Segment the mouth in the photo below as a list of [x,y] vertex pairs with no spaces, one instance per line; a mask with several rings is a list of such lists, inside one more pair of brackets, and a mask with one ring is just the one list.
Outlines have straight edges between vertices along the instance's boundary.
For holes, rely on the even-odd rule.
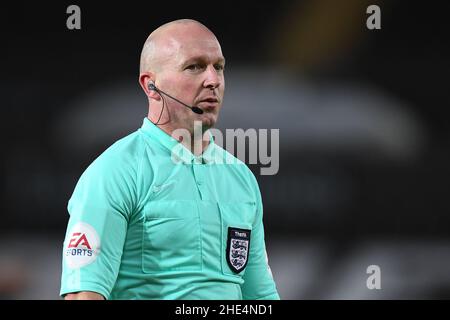
[[219,101],[217,98],[213,97],[207,97],[209,98],[205,98],[199,101],[197,105],[198,105],[204,108],[209,109],[213,109],[219,106]]
[[215,96],[208,96],[206,97],[205,97],[199,100],[199,102],[219,102],[219,99]]

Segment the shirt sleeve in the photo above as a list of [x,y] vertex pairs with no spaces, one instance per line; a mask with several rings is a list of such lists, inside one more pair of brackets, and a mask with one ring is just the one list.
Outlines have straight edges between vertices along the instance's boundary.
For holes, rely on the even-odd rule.
[[241,286],[242,293],[245,300],[256,300],[261,299],[274,300],[278,300],[280,299],[272,273],[268,263],[268,258],[265,245],[263,219],[263,208],[261,195],[255,178],[253,177],[256,187],[257,201],[256,218],[253,224],[253,228],[251,234],[250,250],[249,261],[244,276],[244,282]]
[[70,216],[63,248],[63,259],[60,296],[71,292],[92,291],[100,294],[108,299],[117,277],[120,265],[127,228],[128,220],[133,208],[135,190],[132,171],[118,159],[110,159],[100,156],[88,168],[80,178],[68,203],[68,209]]

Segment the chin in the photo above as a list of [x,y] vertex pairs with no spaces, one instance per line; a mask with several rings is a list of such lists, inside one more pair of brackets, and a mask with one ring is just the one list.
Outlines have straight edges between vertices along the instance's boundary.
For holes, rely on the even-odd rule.
[[202,131],[205,132],[210,129],[214,127],[214,124],[208,123],[203,123],[202,127]]
[[210,116],[203,120],[202,123],[203,128],[207,130],[208,129],[214,127],[214,124],[215,126],[217,120],[215,116]]

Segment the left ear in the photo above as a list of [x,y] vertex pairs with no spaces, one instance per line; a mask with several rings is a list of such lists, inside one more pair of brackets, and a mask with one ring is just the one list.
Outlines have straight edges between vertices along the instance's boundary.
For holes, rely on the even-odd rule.
[[155,78],[153,73],[151,72],[145,72],[140,74],[139,78],[139,82],[146,95],[147,95],[149,99],[154,99],[159,101],[161,98],[159,94],[153,90],[149,90],[149,84],[151,83],[155,83]]

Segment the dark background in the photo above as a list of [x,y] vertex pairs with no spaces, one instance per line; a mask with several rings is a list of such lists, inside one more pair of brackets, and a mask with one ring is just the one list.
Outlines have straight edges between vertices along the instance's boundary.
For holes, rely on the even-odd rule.
[[[208,26],[218,37],[227,60],[226,73],[227,88],[219,128],[280,128],[280,171],[274,176],[259,176],[259,165],[249,164],[259,180],[264,202],[266,238],[271,265],[282,299],[373,299],[450,298],[450,254],[449,177],[449,94],[450,53],[448,12],[450,6],[445,2],[303,0],[267,2],[109,2],[16,3],[2,6],[0,19],[1,69],[2,167],[0,237],[0,297],[19,299],[58,298],[60,254],[68,216],[66,206],[78,178],[86,167],[114,141],[138,128],[147,112],[146,99],[137,82],[140,52],[147,35],[162,23],[181,18],[196,19]],[[382,290],[369,290],[366,286],[366,267],[372,264],[379,265],[382,272]],[[68,30],[66,9],[71,3],[81,7],[81,30]],[[381,30],[368,30],[366,9],[372,3],[381,7]]]

